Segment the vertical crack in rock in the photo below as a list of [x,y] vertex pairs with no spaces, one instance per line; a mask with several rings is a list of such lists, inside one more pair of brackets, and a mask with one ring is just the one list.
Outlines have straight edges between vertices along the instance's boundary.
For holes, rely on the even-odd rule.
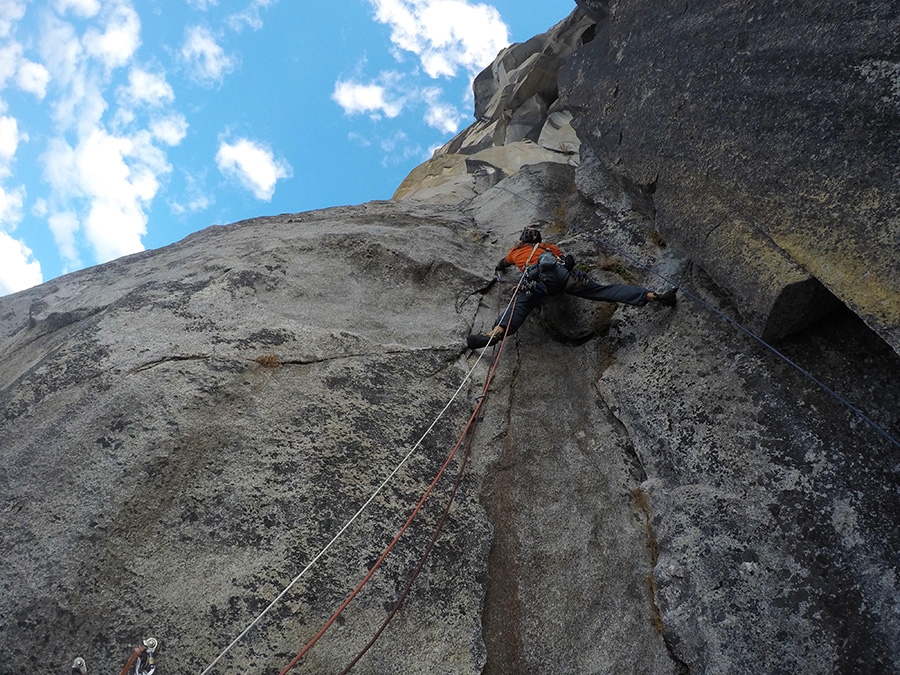
[[[657,602],[657,595],[655,571],[659,557],[659,547],[653,526],[653,518],[651,498],[648,492],[640,485],[632,491],[634,506],[646,536],[647,549],[651,564],[651,569],[646,578],[646,585],[651,614],[651,621],[662,637],[667,651],[677,668],[677,672],[681,675],[688,675],[690,670],[686,663],[678,657],[671,642],[666,634],[662,615]],[[634,453],[633,445],[628,442],[627,447]]]
[[[506,436],[501,453],[492,468],[493,473],[486,491],[485,508],[493,528],[493,540],[488,558],[488,574],[482,620],[487,659],[483,675],[511,675],[525,671],[525,661],[521,636],[521,620],[523,609],[518,590],[518,541],[512,516],[517,510],[515,495],[515,485],[516,449]],[[520,365],[517,357],[511,379],[510,389],[514,391],[516,379]],[[508,409],[504,423],[508,429],[512,421]]]
[[611,403],[604,398],[601,389],[600,400],[605,401],[611,422],[618,427],[622,438],[623,456],[630,466],[630,472],[638,484],[632,491],[633,504],[638,521],[645,534],[646,540],[646,548],[650,561],[650,569],[646,578],[646,589],[650,612],[650,620],[656,630],[661,636],[667,652],[680,675],[688,675],[690,671],[689,667],[675,652],[674,646],[666,633],[661,611],[657,602],[657,592],[655,571],[659,561],[659,545],[653,526],[653,516],[651,496],[644,487],[648,477],[645,467],[624,423],[617,416]]

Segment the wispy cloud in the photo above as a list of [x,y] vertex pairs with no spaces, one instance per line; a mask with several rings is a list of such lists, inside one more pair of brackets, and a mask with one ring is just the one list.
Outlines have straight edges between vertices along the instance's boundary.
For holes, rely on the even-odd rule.
[[[49,140],[41,156],[44,178],[51,191],[38,210],[45,217],[67,269],[81,266],[80,241],[89,247],[96,263],[143,250],[150,204],[160,189],[160,180],[172,170],[160,145],[177,145],[186,133],[187,123],[184,117],[170,109],[175,95],[163,72],[156,72],[134,62],[140,43],[141,21],[130,2],[115,0],[102,4],[88,0],[57,0],[54,6],[58,14],[45,13],[39,51],[47,82],[53,82],[55,94],[50,102],[57,125],[57,135]],[[126,83],[115,86],[126,72]],[[76,23],[66,19],[70,14],[80,20]]]
[[245,9],[239,12],[232,14],[227,20],[229,27],[236,31],[240,32],[245,27],[249,27],[254,30],[262,29],[263,23],[261,16],[261,11],[270,7],[276,4],[277,0],[253,0]]
[[54,4],[57,12],[61,15],[63,15],[70,10],[77,16],[83,18],[93,18],[100,10],[101,6],[99,0],[56,0]]
[[0,186],[0,230],[4,229],[10,231],[14,230],[22,218],[22,211],[24,202],[25,192],[24,187],[20,185],[11,189]]
[[186,187],[184,191],[185,200],[174,199],[170,201],[169,205],[173,213],[180,216],[183,216],[205,210],[211,206],[213,201],[204,186],[205,178],[205,172],[197,176],[184,172],[184,179],[186,183]]
[[187,29],[185,35],[185,39],[181,49],[181,55],[193,77],[198,81],[212,83],[221,82],[226,74],[230,73],[235,68],[235,58],[227,55],[222,47],[218,43],[213,33],[207,28],[200,26],[195,26]]
[[428,125],[443,133],[456,133],[464,116],[454,105],[442,101],[443,91],[436,87],[430,87],[423,90],[422,95],[427,107],[424,119]]
[[26,9],[26,4],[24,0],[2,0],[0,3],[0,38],[4,38],[10,35],[14,26],[24,16]]
[[[19,131],[17,119],[3,114],[0,118],[0,181],[12,177],[12,167],[18,147],[20,141],[28,138]],[[0,183],[0,230],[13,231],[22,219],[22,212],[25,194],[25,186],[6,187]]]
[[62,257],[67,263],[67,270],[76,269],[82,265],[76,241],[76,236],[80,227],[79,220],[76,214],[70,211],[55,212],[47,218],[50,229]]
[[256,198],[267,201],[272,198],[278,180],[292,176],[292,166],[281,160],[276,160],[271,149],[259,143],[242,138],[232,144],[222,140],[216,156],[216,161],[220,171],[225,175],[237,179],[242,186],[252,192]]
[[438,87],[411,88],[407,79],[398,73],[392,73],[390,77],[381,76],[384,83],[371,82],[367,84],[351,80],[337,80],[332,98],[348,115],[367,114],[374,120],[397,118],[406,108],[425,106],[423,121],[429,126],[443,133],[456,133],[464,116],[457,107],[443,100],[443,90]]
[[374,120],[390,119],[412,111],[420,112],[423,123],[444,134],[456,133],[466,117],[459,106],[469,103],[470,93],[465,95],[458,105],[448,101],[444,89],[433,84],[434,80],[452,80],[458,77],[467,77],[470,81],[496,57],[497,53],[509,44],[509,32],[498,11],[490,5],[462,0],[368,0],[374,11],[375,20],[390,27],[391,50],[399,64],[397,70],[382,73],[376,78],[368,81],[358,75],[337,80],[332,98],[348,114],[367,114]]
[[398,131],[390,136],[379,140],[379,144],[384,154],[382,161],[382,166],[395,166],[402,163],[411,158],[416,157],[421,157],[422,153],[421,146],[416,143],[412,142],[408,135],[402,131]]
[[375,19],[391,27],[391,40],[396,49],[416,55],[425,71],[432,78],[456,76],[460,70],[475,74],[488,65],[509,41],[508,30],[495,7],[484,4],[474,4],[464,0],[368,0],[375,7]]
[[123,66],[129,62],[140,44],[140,32],[141,24],[137,13],[129,3],[123,2],[112,3],[111,8],[105,12],[104,23],[101,27],[89,27],[81,40],[87,54],[100,60],[106,67],[111,69]]
[[166,80],[164,73],[152,73],[140,67],[132,67],[129,72],[128,85],[119,89],[119,97],[124,106],[132,107],[143,104],[153,107],[159,107],[174,100],[174,91]]
[[0,118],[0,177],[7,177],[10,173],[10,164],[14,159],[20,140],[26,140],[27,136],[21,133],[18,128],[18,122],[14,117],[3,115]]

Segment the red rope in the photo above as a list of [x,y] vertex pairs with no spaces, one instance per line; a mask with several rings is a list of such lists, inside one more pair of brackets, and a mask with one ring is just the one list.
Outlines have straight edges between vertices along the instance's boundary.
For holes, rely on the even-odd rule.
[[310,641],[279,674],[286,675],[324,634],[372,576],[405,532],[440,479],[465,438],[477,415],[480,410],[484,399],[482,394],[461,435],[433,480],[424,493],[400,530],[383,552],[376,562],[347,598]]
[[437,540],[447,519],[463,476],[470,454],[475,425],[473,425],[457,475],[444,510],[427,547],[409,578],[402,592],[382,624],[370,641],[362,648],[350,663],[339,675],[346,675],[376,642],[399,610],[409,593],[413,584],[421,571]]
[[121,675],[125,675],[129,670],[136,660],[138,658],[146,651],[146,646],[142,645],[135,646],[130,657],[126,663],[120,674]]
[[[506,331],[504,330],[503,336],[492,362],[481,395],[459,438],[447,457],[444,463],[395,537],[385,549],[372,567],[346,599],[326,622],[314,637],[310,640],[281,672],[280,675],[286,675],[317,642],[337,619],[370,579],[405,532],[440,479],[443,475],[457,451],[469,434],[470,429],[476,424],[477,418],[483,405],[488,389],[496,370],[506,339]],[[513,308],[515,307],[516,297],[520,288],[522,279],[520,278],[513,295]],[[433,541],[428,548],[429,553],[433,545]],[[379,636],[386,624],[378,631]],[[424,565],[424,558],[419,562]],[[454,494],[457,489],[454,485]]]

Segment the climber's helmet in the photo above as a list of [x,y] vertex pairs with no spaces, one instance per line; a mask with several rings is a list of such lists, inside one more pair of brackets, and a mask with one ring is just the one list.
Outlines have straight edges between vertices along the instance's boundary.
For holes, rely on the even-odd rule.
[[532,227],[525,227],[520,236],[520,242],[527,244],[536,244],[541,242],[542,240],[540,231]]

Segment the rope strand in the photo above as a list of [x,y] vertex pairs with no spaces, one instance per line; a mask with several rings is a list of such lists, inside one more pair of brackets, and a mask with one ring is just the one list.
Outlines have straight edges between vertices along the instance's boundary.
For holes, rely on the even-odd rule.
[[455,455],[475,421],[484,401],[483,395],[476,405],[460,437],[448,455],[445,461],[403,525],[390,543],[383,551],[372,567],[345,600],[316,634],[281,672],[280,675],[286,675],[316,643],[340,615],[361,590],[380,566],[408,528],[428,497],[434,489]]
[[[318,632],[303,648],[281,672],[280,675],[286,675],[324,634],[365,585],[384,560],[406,530],[443,474],[462,443],[477,424],[478,415],[485,402],[489,386],[495,373],[506,339],[505,330],[496,350],[481,394],[459,438],[439,471],[396,536],[384,550],[374,565]],[[510,306],[515,307],[515,302],[525,276],[523,272],[510,300]],[[370,647],[381,633],[399,608],[399,603],[387,621],[378,632],[375,637],[365,649]],[[467,375],[466,381],[485,354],[484,349]],[[443,518],[437,532],[434,536],[435,540],[443,523]],[[409,581],[410,586],[419,572]],[[433,541],[425,555],[432,549]]]
[[202,670],[200,675],[207,675],[217,663],[247,635],[299,581],[312,567],[320,559],[325,555],[347,530],[352,525],[407,462],[424,441],[458,396],[474,372],[484,354],[481,354],[458,386],[451,398],[415,444],[390,473],[372,493],[356,512],[339,530],[334,536],[263,610],[236,636],[232,642],[219,653],[217,657]]
[[375,634],[370,640],[357,654],[347,667],[339,675],[346,675],[377,641],[399,610],[409,593],[413,584],[423,568],[425,563],[437,541],[447,519],[463,476],[471,451],[472,444],[479,419],[478,415],[479,409],[486,399],[489,386],[499,359],[505,339],[505,335],[494,357],[483,390],[482,395],[478,397],[478,406],[473,414],[474,421],[468,433],[465,449],[456,478],[444,510],[428,545],[391,610]]

